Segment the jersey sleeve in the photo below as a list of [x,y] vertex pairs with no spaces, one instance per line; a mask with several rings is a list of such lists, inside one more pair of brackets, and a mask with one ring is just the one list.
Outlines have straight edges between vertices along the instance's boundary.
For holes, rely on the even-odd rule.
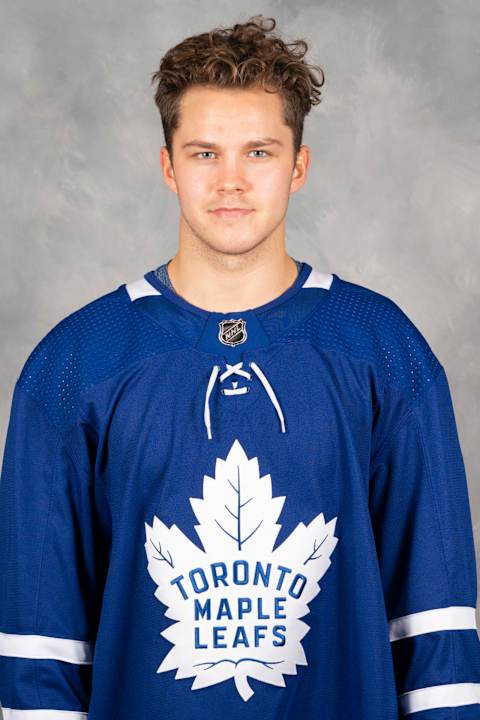
[[476,622],[477,580],[473,532],[466,476],[449,385],[442,365],[422,398],[410,406],[393,429],[371,467],[369,505],[383,587],[398,697],[399,716],[419,720],[472,720],[480,718],[480,644]]
[[101,487],[94,485],[92,466],[94,437],[83,422],[73,420],[65,430],[51,422],[42,405],[17,383],[14,389],[3,459],[0,487],[0,699],[5,718],[28,720],[43,717],[53,720],[68,717],[74,720],[87,717],[91,689],[92,665],[104,583],[109,556],[108,504]]

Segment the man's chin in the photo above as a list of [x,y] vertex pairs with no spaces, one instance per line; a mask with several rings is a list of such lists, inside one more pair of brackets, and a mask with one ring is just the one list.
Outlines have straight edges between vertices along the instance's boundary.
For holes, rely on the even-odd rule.
[[255,249],[262,242],[264,238],[257,238],[253,237],[243,238],[239,238],[237,233],[232,233],[231,239],[228,237],[228,233],[223,233],[221,237],[215,236],[205,239],[206,244],[214,251],[222,254],[231,255],[238,255],[245,254]]

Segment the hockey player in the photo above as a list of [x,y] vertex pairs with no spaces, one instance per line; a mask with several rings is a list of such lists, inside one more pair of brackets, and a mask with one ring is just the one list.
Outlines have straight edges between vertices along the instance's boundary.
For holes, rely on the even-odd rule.
[[179,197],[179,250],[171,260],[78,309],[52,328],[26,360],[14,387],[0,489],[0,694],[5,720],[225,720],[398,720],[472,720],[480,718],[480,648],[476,625],[475,553],[466,477],[445,369],[415,325],[391,298],[286,254],[285,217],[290,195],[304,186],[310,161],[309,148],[301,143],[304,116],[319,99],[322,80],[304,60],[304,43],[284,44],[259,17],[248,22],[187,39],[167,53],[154,77],[166,143],[159,156],[165,184]]

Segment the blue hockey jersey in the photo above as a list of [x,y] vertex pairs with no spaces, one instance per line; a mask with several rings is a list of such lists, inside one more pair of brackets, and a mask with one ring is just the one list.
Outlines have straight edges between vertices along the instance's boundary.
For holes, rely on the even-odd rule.
[[477,581],[469,495],[446,371],[420,332],[393,299],[303,262],[296,280],[282,295],[259,307],[223,313],[206,311],[181,298],[153,271],[98,298],[61,320],[36,346],[23,366],[14,388],[0,483],[0,694],[5,720],[225,720],[480,720],[480,646],[475,617]]

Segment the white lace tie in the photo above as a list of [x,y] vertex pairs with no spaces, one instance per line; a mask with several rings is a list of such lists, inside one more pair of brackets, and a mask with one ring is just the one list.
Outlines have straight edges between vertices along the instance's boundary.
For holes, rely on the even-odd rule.
[[[235,364],[226,363],[227,369],[219,376],[220,366],[214,364],[209,380],[205,396],[204,420],[207,430],[208,439],[212,439],[210,409],[210,396],[217,378],[222,382],[234,373],[250,379],[252,373],[242,368],[243,360]],[[254,361],[250,361],[249,365],[255,372],[262,383],[276,410],[280,420],[281,428],[281,432],[285,433],[285,425],[283,413],[274,391],[270,383],[261,369]],[[249,391],[246,386],[238,388],[238,381],[232,381],[233,388],[222,388],[221,390],[225,395],[243,394]]]

